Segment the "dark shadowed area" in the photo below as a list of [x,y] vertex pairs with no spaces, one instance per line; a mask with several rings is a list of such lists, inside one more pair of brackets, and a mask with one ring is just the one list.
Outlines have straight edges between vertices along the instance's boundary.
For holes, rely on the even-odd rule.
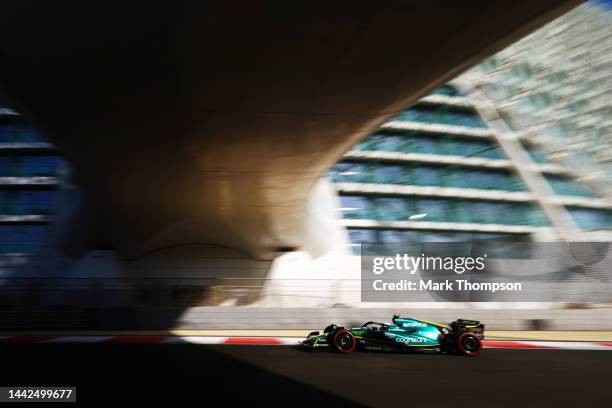
[[358,353],[343,355],[324,352],[306,352],[287,346],[210,346],[186,344],[158,345],[111,345],[26,344],[20,345],[4,345],[0,350],[0,378],[2,385],[55,385],[78,386],[77,400],[88,405],[118,406],[121,402],[143,406],[160,403],[184,406],[190,403],[214,406],[248,404],[252,406],[354,406],[383,406],[412,404],[431,407],[476,405],[501,407],[530,406],[605,406],[609,397],[607,385],[612,372],[612,353],[601,351],[519,350],[486,350],[478,359],[432,354],[415,354]]

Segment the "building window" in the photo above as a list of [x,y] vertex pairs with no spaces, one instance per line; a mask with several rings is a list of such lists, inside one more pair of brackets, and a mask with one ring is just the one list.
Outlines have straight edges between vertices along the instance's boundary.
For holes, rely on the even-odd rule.
[[418,212],[419,220],[426,221],[435,221],[446,222],[453,221],[449,209],[449,200],[432,199],[422,198],[415,200],[418,207]]
[[369,199],[365,197],[359,196],[340,196],[342,208],[341,206],[340,210],[343,218],[354,219],[368,219],[372,218],[372,210],[371,212],[372,205]]
[[404,135],[386,134],[374,134],[369,136],[364,140],[353,148],[353,150],[360,151],[377,151],[400,152],[404,152],[409,150],[407,143],[407,139]]
[[612,228],[612,211],[608,210],[590,209],[574,207],[568,207],[568,210],[576,223],[580,228],[585,230],[600,229],[607,229]]
[[412,107],[400,113],[396,118],[398,120],[419,122],[437,124],[441,124],[461,126],[472,127],[486,127],[486,125],[475,111],[455,108],[456,107],[425,105],[421,104],[415,107]]
[[34,142],[43,142],[45,141],[42,135],[28,125],[23,123],[6,123],[2,122],[0,125],[0,143]]
[[554,192],[561,195],[570,195],[577,196],[594,197],[596,196],[593,191],[584,186],[579,184],[568,178],[554,175],[545,175],[546,179],[549,183]]
[[436,166],[427,166],[415,165],[411,168],[410,175],[411,184],[423,186],[447,186],[448,182],[447,171],[445,168]]
[[42,240],[47,229],[47,226],[37,225],[0,225],[0,253],[23,253],[32,252],[38,244]]
[[368,165],[364,163],[352,162],[339,162],[330,170],[329,175],[332,181],[337,182],[344,182],[365,183],[372,182]]
[[453,136],[436,136],[426,135],[416,132],[408,132],[404,135],[379,133],[370,136],[353,148],[354,151],[378,151],[412,153],[434,154],[439,155],[451,155],[465,157],[479,157],[493,159],[501,159],[505,157],[500,148],[497,144],[487,141],[481,141]]
[[477,170],[456,166],[416,165],[412,164],[400,165],[355,163],[351,162],[342,162],[335,165],[329,173],[331,180],[335,182],[344,182],[390,184],[468,188],[514,191],[525,191],[525,186],[512,172],[500,170]]
[[452,171],[453,187],[488,189],[514,191],[524,191],[525,187],[521,181],[513,174],[507,171],[489,170],[456,169]]
[[44,176],[56,176],[58,171],[62,165],[62,160],[56,156],[28,156],[6,155],[4,156],[0,156],[0,176],[21,177]]
[[544,226],[549,225],[548,219],[540,209],[531,203],[511,203],[481,200],[441,199],[410,197],[386,197],[348,195],[341,196],[342,206],[341,210],[343,218],[368,219],[380,221],[426,221],[460,223]]
[[469,233],[446,231],[410,230],[384,229],[357,229],[349,228],[348,233],[351,247],[353,254],[360,254],[361,243],[394,243],[399,244],[404,243],[409,244],[427,242],[467,242],[476,241],[481,242],[491,240],[503,240],[508,243],[519,242],[529,240],[529,236],[525,234],[483,233]]
[[5,177],[18,176],[21,171],[19,164],[20,162],[20,157],[16,156],[0,156],[0,176]]
[[430,154],[446,154],[444,146],[440,138],[433,137],[429,137],[416,134],[417,135],[413,135],[407,136],[407,152]]
[[375,177],[375,182],[382,184],[408,184],[408,180],[406,174],[405,167],[401,165],[380,165],[375,167],[374,171]]
[[404,220],[408,218],[411,212],[406,199],[397,197],[375,197],[370,199],[373,204],[373,214],[376,220],[389,220],[393,221]]
[[498,145],[490,142],[477,141],[473,140],[457,138],[448,138],[446,141],[448,148],[448,154],[466,157],[478,157],[492,159],[501,159],[505,157]]
[[369,243],[376,242],[376,231],[372,229],[357,229],[349,228],[348,233],[351,251],[358,256],[361,252],[361,243]]
[[43,215],[51,212],[57,192],[55,191],[22,191],[11,190],[0,192],[0,213],[3,215]]
[[405,230],[400,230],[388,229],[386,230],[378,230],[378,241],[386,243],[415,243],[420,242],[421,238],[421,234],[417,231]]

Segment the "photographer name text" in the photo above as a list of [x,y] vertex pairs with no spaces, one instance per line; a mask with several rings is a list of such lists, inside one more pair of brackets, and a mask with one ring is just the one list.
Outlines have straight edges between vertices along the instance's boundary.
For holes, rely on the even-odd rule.
[[522,284],[518,282],[471,282],[467,280],[448,280],[442,281],[426,280],[422,279],[417,281],[405,280],[405,279],[393,282],[389,282],[380,279],[372,281],[374,291],[457,291],[485,291],[493,293],[503,291],[522,291]]

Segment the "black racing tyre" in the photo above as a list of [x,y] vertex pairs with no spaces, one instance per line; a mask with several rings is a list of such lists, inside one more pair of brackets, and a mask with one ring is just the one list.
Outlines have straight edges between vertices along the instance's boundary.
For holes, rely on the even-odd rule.
[[461,354],[465,356],[477,356],[481,353],[483,348],[481,340],[473,334],[469,332],[463,332],[457,339],[457,351]]
[[357,343],[355,338],[352,333],[345,329],[340,329],[332,334],[331,339],[331,345],[333,350],[342,353],[350,353],[354,351]]

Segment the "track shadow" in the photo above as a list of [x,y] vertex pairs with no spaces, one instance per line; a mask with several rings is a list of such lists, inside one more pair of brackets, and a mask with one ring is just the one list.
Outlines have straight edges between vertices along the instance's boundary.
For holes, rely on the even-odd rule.
[[23,344],[0,347],[0,385],[5,386],[55,386],[77,386],[77,403],[87,406],[156,406],[163,404],[170,406],[184,406],[188,403],[210,407],[233,406],[311,406],[315,405],[334,406],[360,406],[355,403],[285,377],[271,373],[204,346],[184,343],[167,345],[58,344]]

